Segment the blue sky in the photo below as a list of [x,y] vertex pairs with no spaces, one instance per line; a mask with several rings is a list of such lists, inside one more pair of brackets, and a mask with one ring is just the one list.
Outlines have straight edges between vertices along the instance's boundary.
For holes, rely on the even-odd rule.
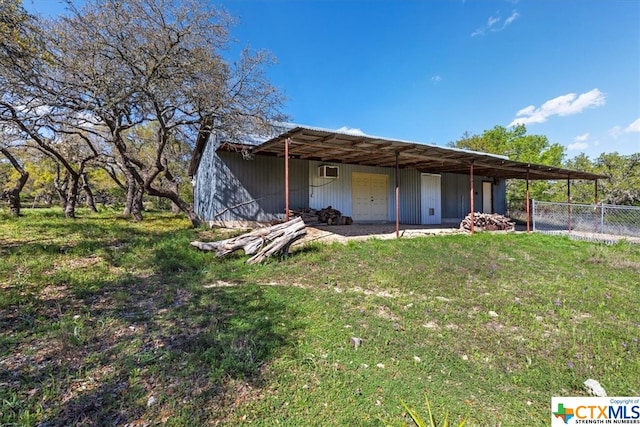
[[[270,78],[288,97],[285,110],[293,122],[332,129],[358,129],[368,134],[440,145],[459,139],[465,132],[480,133],[497,125],[510,126],[519,122],[526,124],[529,133],[546,135],[550,141],[566,145],[568,159],[582,152],[593,158],[603,152],[640,153],[640,0],[318,0],[212,0],[211,5],[222,6],[239,19],[231,34],[237,41],[233,53],[245,46],[272,51],[279,63],[267,71]],[[63,8],[59,0],[22,0],[28,10],[48,15],[59,13]]]

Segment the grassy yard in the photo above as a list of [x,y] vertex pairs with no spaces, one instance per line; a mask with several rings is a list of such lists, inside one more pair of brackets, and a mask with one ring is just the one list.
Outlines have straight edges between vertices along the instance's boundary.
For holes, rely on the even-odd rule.
[[[589,378],[597,379],[611,396],[640,396],[640,246],[624,244],[606,246],[543,235],[497,234],[458,235],[327,245],[312,245],[297,249],[290,258],[248,267],[242,254],[221,260],[188,246],[190,241],[221,238],[217,231],[189,229],[186,218],[151,213],[143,223],[132,223],[112,213],[92,214],[81,212],[77,220],[64,220],[58,211],[28,211],[18,220],[0,216],[0,425],[168,425],[185,426],[226,424],[340,426],[410,425],[400,400],[424,414],[426,395],[439,419],[447,412],[454,421],[467,417],[469,426],[549,425],[551,396],[585,395],[582,383]],[[362,339],[357,350],[350,342],[352,336]]]

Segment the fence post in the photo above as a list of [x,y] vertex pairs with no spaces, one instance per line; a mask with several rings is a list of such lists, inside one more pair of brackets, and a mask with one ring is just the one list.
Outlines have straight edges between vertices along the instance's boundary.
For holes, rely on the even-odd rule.
[[604,204],[602,203],[601,202],[600,207],[601,214],[600,217],[601,217],[600,222],[600,234],[604,234]]
[[567,182],[567,202],[568,222],[568,233],[571,233],[571,217],[572,213],[571,202],[571,184],[570,175],[568,175]]
[[531,206],[532,204],[531,213],[533,230],[535,233],[536,229],[536,220],[535,203],[535,199],[531,199]]

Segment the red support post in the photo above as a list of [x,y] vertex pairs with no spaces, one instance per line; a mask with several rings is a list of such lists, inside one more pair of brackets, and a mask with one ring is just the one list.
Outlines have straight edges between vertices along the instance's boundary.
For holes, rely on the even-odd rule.
[[290,140],[288,137],[285,141],[285,150],[284,148],[285,154],[285,221],[289,221],[290,212],[289,199],[289,146]]
[[475,212],[474,203],[474,179],[473,172],[474,162],[472,159],[470,167],[470,213],[471,225],[470,230],[471,234],[474,234],[474,227],[475,217],[474,210]]
[[526,232],[529,233],[530,231],[530,202],[529,181],[529,168],[527,168],[526,181]]
[[399,205],[399,153],[400,152],[396,151],[395,162],[395,212],[396,234],[396,238],[399,238],[399,210],[400,212]]

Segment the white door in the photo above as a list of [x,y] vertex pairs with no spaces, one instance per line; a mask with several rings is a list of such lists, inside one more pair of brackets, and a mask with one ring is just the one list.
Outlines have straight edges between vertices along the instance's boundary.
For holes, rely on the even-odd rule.
[[441,224],[441,176],[432,174],[421,174],[421,224]]
[[388,221],[388,179],[387,175],[352,172],[352,213],[354,221]]
[[492,193],[493,187],[491,182],[482,181],[482,201],[483,213],[493,213],[492,200],[493,202]]

